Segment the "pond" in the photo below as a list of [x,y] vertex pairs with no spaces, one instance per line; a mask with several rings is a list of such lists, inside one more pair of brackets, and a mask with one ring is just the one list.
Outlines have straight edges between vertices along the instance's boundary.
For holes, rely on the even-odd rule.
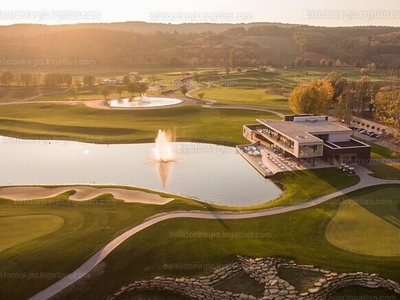
[[204,202],[233,206],[245,206],[261,204],[276,199],[282,192],[271,180],[263,178],[244,160],[236,152],[236,148],[204,143],[176,142],[171,144],[173,150],[176,154],[176,160],[168,162],[157,162],[153,160],[155,143],[131,144],[98,144],[70,141],[48,140],[27,140],[4,137],[0,137],[0,166],[1,170],[0,185],[61,185],[84,184],[131,186],[144,188],[189,197]]

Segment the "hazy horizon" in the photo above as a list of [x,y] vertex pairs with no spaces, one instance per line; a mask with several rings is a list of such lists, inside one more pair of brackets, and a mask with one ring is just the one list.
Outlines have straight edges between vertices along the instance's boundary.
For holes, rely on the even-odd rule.
[[73,0],[63,3],[39,0],[34,2],[22,0],[2,4],[0,11],[0,25],[27,24],[37,24],[54,25],[88,23],[110,23],[135,21],[151,23],[179,24],[192,23],[236,24],[247,23],[257,23],[261,22],[333,27],[354,26],[393,26],[398,27],[400,23],[400,2],[389,0],[384,0],[374,3],[357,0],[351,1],[338,0],[332,3],[310,0],[293,1],[287,0],[271,3],[261,0],[239,0],[228,2],[220,0],[204,0],[200,2],[190,1],[180,2],[179,0],[161,1],[156,0],[139,2],[137,9],[134,4],[128,8],[125,3],[119,0],[114,1],[111,7],[108,2],[98,3],[94,6],[90,3]]

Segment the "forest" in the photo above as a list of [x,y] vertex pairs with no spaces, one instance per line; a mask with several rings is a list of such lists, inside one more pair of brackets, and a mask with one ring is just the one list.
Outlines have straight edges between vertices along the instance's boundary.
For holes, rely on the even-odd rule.
[[171,66],[220,67],[229,66],[230,51],[234,48],[237,55],[237,66],[248,67],[263,65],[292,65],[296,64],[319,65],[322,59],[346,66],[355,64],[359,67],[365,67],[372,62],[379,68],[391,65],[400,65],[400,27],[319,27],[299,25],[264,23],[236,24],[183,24],[177,25],[134,22],[124,23],[60,25],[56,26],[25,24],[6,26],[0,26],[0,64],[4,70],[10,66],[27,65],[30,60],[50,63],[56,61],[68,61],[89,62],[98,66]]

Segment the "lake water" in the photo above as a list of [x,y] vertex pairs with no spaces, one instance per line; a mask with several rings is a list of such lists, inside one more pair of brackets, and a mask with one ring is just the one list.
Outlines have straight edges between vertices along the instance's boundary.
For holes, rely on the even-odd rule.
[[165,163],[160,163],[152,161],[154,144],[150,143],[142,144],[124,144],[110,145],[85,143],[72,141],[38,140],[26,140],[4,137],[0,137],[0,185],[58,185],[87,184],[132,186],[145,188],[190,197],[200,201],[225,205],[242,206],[261,204],[275,199],[281,194],[281,190],[271,181],[262,177],[236,152],[235,148],[211,144],[178,142],[171,144],[178,157],[176,161]]

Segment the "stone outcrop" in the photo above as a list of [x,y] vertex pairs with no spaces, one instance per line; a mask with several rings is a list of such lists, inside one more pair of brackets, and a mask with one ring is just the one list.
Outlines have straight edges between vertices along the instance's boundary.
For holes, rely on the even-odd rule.
[[[248,258],[237,255],[237,262],[225,266],[217,269],[207,276],[174,278],[170,277],[158,277],[148,280],[140,280],[123,287],[110,298],[117,300],[118,296],[128,291],[143,290],[164,290],[173,291],[189,297],[193,299],[208,299],[213,300],[242,299],[251,300],[260,299],[265,300],[270,299],[283,300],[290,299],[309,300],[326,299],[334,292],[339,289],[347,286],[356,285],[372,288],[382,287],[400,294],[400,284],[392,280],[383,278],[376,274],[372,274],[361,272],[343,273],[339,273],[317,268],[312,265],[303,265],[297,264],[293,261],[286,262],[283,259],[270,257],[264,258]],[[264,293],[263,297],[259,298],[244,293],[234,293],[230,291],[221,291],[212,286],[236,274],[241,270],[245,271],[249,276],[264,286]],[[299,293],[294,286],[279,277],[278,272],[280,268],[291,268],[318,272],[322,275],[307,292]]]

